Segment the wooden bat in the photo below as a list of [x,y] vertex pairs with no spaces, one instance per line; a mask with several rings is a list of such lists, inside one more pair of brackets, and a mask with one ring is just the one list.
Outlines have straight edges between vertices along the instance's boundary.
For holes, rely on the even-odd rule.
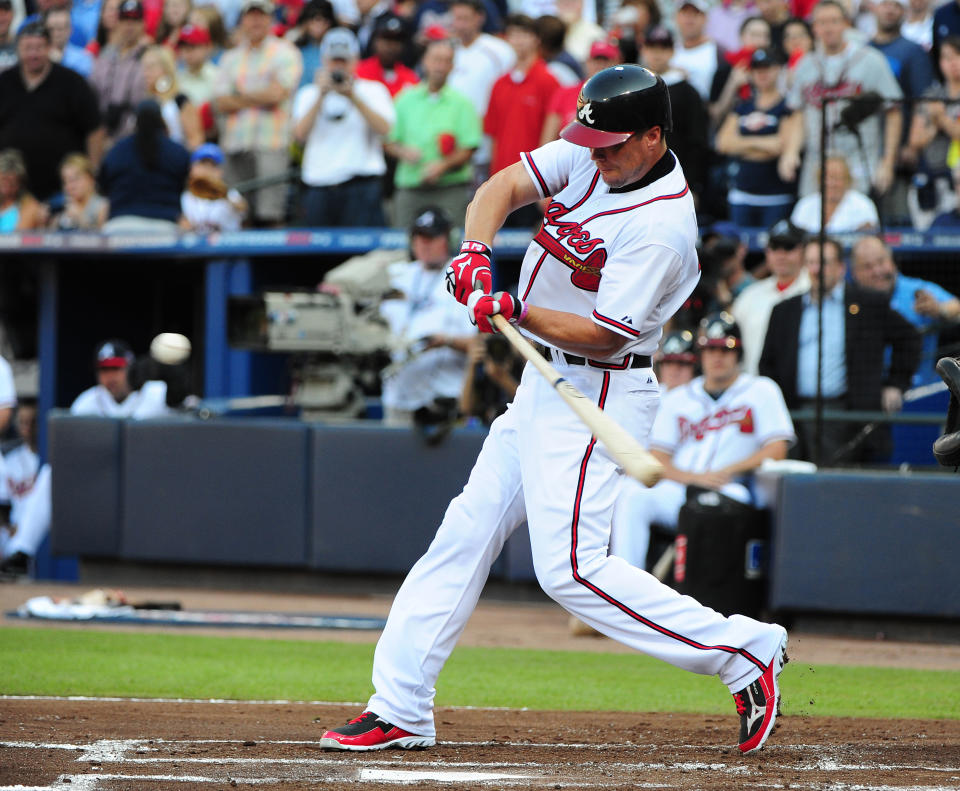
[[608,415],[563,377],[503,316],[495,314],[490,319],[498,330],[525,359],[532,363],[599,441],[603,443],[611,455],[627,474],[649,487],[656,485],[662,474],[662,465],[625,430]]

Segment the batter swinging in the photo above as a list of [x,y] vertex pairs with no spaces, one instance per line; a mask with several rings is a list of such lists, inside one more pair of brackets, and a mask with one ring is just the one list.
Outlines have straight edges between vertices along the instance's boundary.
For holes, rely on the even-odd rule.
[[[526,519],[538,581],[549,595],[578,618],[612,638],[692,672],[719,676],[734,695],[741,721],[739,747],[744,753],[759,749],[772,731],[779,701],[778,676],[785,660],[786,630],[739,615],[726,618],[659,583],[654,577],[607,553],[612,516],[622,478],[616,464],[532,366],[527,365],[513,404],[493,424],[463,492],[451,502],[435,538],[400,588],[374,656],[374,693],[365,712],[342,727],[323,733],[320,746],[341,751],[434,746],[434,684],[476,604],[490,568],[510,534]],[[582,89],[577,117],[555,141],[527,154],[481,186],[468,210],[464,245],[448,271],[448,287],[469,309],[481,332],[492,332],[490,317],[498,313],[551,350],[552,361],[562,374],[642,442],[646,442],[660,394],[649,356],[657,348],[662,326],[690,294],[699,277],[694,205],[680,165],[663,138],[671,123],[669,97],[663,80],[640,66],[626,65],[609,68],[589,79]],[[491,291],[490,245],[507,215],[517,207],[554,195],[523,262],[518,296]]]

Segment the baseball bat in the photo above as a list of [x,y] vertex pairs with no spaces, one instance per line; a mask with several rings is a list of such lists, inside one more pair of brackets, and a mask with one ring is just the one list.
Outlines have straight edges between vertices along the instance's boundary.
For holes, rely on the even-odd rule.
[[662,466],[656,458],[646,450],[623,428],[568,381],[501,315],[493,315],[491,319],[497,329],[525,359],[532,363],[599,441],[603,443],[611,455],[627,474],[649,487],[657,483],[662,475]]

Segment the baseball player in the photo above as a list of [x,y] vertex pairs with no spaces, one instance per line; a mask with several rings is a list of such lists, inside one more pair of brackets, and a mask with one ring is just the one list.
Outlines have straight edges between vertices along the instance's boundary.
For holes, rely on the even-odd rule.
[[651,489],[627,480],[614,524],[611,552],[640,567],[645,565],[652,521],[674,529],[690,485],[716,490],[743,503],[752,503],[748,475],[767,459],[785,459],[789,445],[795,441],[793,426],[781,391],[773,380],[740,372],[742,345],[739,328],[728,313],[715,313],[704,318],[698,340],[703,375],[665,394],[652,426],[649,448],[664,466],[663,479]]
[[45,534],[42,520],[32,522],[41,526],[39,541],[30,528],[31,516],[24,523],[24,513],[44,507],[33,504],[38,480],[42,489],[49,484],[49,465],[41,466],[37,448],[37,434],[36,429],[37,411],[35,399],[21,397],[16,414],[16,421],[21,443],[5,451],[0,458],[0,502],[10,507],[8,525],[0,527],[0,557],[4,558],[0,566],[0,578],[21,576],[28,573],[30,557],[34,555]]
[[694,336],[692,331],[687,329],[669,333],[661,343],[659,360],[656,370],[662,394],[691,381],[696,374],[697,356],[694,347]]
[[[761,748],[774,725],[787,635],[784,628],[737,615],[727,618],[675,592],[647,573],[608,553],[611,518],[620,487],[619,466],[535,368],[527,365],[511,407],[493,423],[463,492],[452,501],[433,541],[399,590],[375,653],[373,675],[375,691],[365,711],[350,723],[322,734],[320,747],[341,750],[426,747],[435,744],[434,684],[479,597],[490,568],[510,534],[526,519],[538,581],[546,592],[571,613],[607,636],[690,671],[718,676],[734,695],[741,718],[739,749],[748,753]],[[664,324],[688,296],[699,278],[694,205],[681,168],[663,138],[672,125],[669,98],[664,80],[634,64],[604,69],[584,83],[575,120],[562,130],[560,139],[528,153],[481,185],[468,211],[464,244],[448,271],[448,284],[457,299],[468,307],[481,332],[492,332],[491,316],[499,315],[545,346],[560,373],[641,442],[645,442],[659,399],[659,387],[650,363]],[[529,245],[522,264],[518,296],[492,290],[491,243],[511,210],[549,198],[540,231]]]
[[130,346],[122,340],[108,340],[99,344],[96,350],[94,363],[98,383],[77,396],[70,408],[71,414],[107,417],[130,417],[140,419],[161,416],[171,413],[168,404],[168,385],[165,381],[153,380],[144,382],[141,387],[134,389],[130,375],[135,358]]

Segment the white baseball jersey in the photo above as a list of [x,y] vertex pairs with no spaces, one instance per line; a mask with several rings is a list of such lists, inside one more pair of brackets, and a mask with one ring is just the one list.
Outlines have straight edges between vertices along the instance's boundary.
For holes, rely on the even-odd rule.
[[[715,675],[734,692],[758,678],[784,637],[784,629],[741,616],[727,618],[678,593],[608,551],[612,519],[623,476],[616,461],[533,366],[526,365],[513,403],[493,423],[463,492],[450,503],[434,540],[400,587],[375,653],[373,675],[375,691],[366,708],[393,724],[416,735],[434,736],[433,699],[436,678],[462,631],[505,541],[526,520],[537,579],[548,595],[588,625],[626,644],[689,671]],[[628,192],[611,192],[601,180],[587,150],[559,140],[521,157],[541,196],[555,195],[544,220],[544,230],[530,243],[522,266],[520,295],[535,305],[588,317],[623,336],[623,346],[606,362],[586,364],[557,355],[554,363],[563,377],[642,443],[646,442],[659,399],[659,388],[651,367],[634,367],[619,359],[625,352],[653,353],[663,324],[690,293],[697,279],[695,211],[680,166],[670,153]]]
[[71,413],[77,415],[143,419],[162,416],[172,413],[166,402],[167,383],[160,381],[147,381],[140,390],[132,391],[123,402],[117,402],[106,388],[101,385],[96,385],[82,392],[74,401],[70,408]]
[[588,149],[559,139],[531,153],[522,154],[520,158],[543,198],[554,196],[546,210],[543,225],[524,256],[519,283],[519,296],[531,304],[594,318],[595,322],[625,337],[622,347],[609,358],[615,361],[630,353],[652,355],[658,347],[662,325],[685,302],[700,276],[695,246],[697,233],[693,200],[681,168],[672,153],[668,153],[649,178],[642,179],[639,188],[615,193],[603,182]]
[[12,524],[19,524],[19,514],[23,501],[33,489],[40,467],[40,458],[27,444],[23,443],[0,456],[0,502],[9,503],[11,507],[10,520]]
[[[389,267],[391,285],[404,294],[404,298],[385,300],[380,304],[380,312],[388,322],[394,335],[408,343],[414,343],[433,335],[466,336],[477,334],[468,314],[448,293],[445,286],[445,268],[430,271],[419,262],[405,262]],[[412,355],[402,349],[395,352],[394,361],[404,364],[383,380],[382,402],[384,406],[400,410],[413,410],[431,404],[436,397],[460,398],[466,371],[466,355],[450,347],[437,347]]]
[[748,457],[767,444],[776,440],[795,441],[794,429],[780,389],[771,379],[742,373],[717,400],[704,390],[704,379],[701,375],[685,385],[675,388],[664,396],[651,430],[650,447],[671,454],[673,465],[680,469],[697,473],[720,469]]

